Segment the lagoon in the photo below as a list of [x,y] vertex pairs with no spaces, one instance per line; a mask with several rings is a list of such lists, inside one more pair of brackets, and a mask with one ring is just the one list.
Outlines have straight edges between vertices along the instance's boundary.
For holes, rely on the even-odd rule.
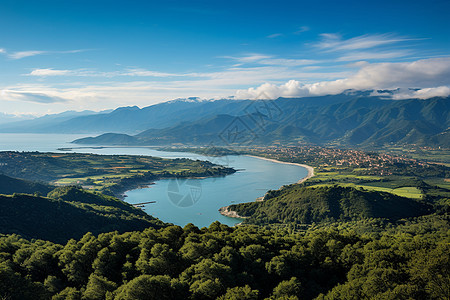
[[124,200],[132,204],[155,201],[155,203],[147,204],[142,208],[149,214],[167,222],[182,226],[191,223],[199,227],[209,226],[212,222],[218,221],[231,227],[242,220],[222,216],[218,211],[219,208],[227,205],[254,201],[258,197],[262,197],[269,189],[277,189],[284,185],[294,183],[307,176],[307,172],[305,168],[295,165],[284,164],[247,156],[209,157],[192,153],[159,151],[149,147],[106,147],[102,148],[80,147],[69,142],[89,135],[43,134],[0,134],[0,151],[23,151],[62,152],[56,149],[74,147],[73,152],[102,154],[109,155],[114,154],[145,155],[169,158],[185,158],[205,160],[235,168],[238,172],[224,177],[178,180],[174,179],[157,181],[145,188],[128,191]]

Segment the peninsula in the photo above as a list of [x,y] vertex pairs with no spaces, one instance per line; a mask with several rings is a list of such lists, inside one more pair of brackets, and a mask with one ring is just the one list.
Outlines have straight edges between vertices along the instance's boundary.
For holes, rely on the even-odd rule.
[[185,159],[168,159],[148,156],[126,155],[103,155],[80,153],[51,153],[29,152],[7,152],[0,152],[0,159],[3,163],[0,167],[0,173],[16,178],[49,183],[58,186],[81,186],[86,189],[100,192],[104,194],[122,198],[125,191],[137,188],[163,178],[192,178],[222,176],[235,173],[236,170],[204,161]]

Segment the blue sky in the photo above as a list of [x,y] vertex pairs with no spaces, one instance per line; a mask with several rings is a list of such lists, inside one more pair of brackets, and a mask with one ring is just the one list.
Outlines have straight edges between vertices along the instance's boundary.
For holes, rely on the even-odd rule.
[[387,89],[400,88],[394,98],[399,99],[410,97],[428,98],[434,95],[450,95],[450,1],[195,1],[161,1],[45,0],[41,1],[1,0],[0,6],[0,112],[12,114],[41,114],[72,110],[99,110],[131,105],[146,106],[180,97],[218,98],[231,96],[239,98],[275,98],[280,96],[293,97],[339,93],[347,89]]

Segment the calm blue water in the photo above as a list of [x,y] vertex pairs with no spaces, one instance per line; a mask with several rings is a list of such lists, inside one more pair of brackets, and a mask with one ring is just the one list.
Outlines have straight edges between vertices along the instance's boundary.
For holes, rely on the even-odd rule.
[[[192,223],[199,227],[209,226],[213,222],[217,220],[232,227],[241,220],[226,217],[221,215],[217,210],[221,207],[236,203],[250,202],[264,195],[267,190],[279,188],[283,185],[296,182],[307,175],[307,169],[293,165],[282,164],[246,156],[208,157],[190,153],[157,151],[153,149],[140,147],[141,148],[104,148],[100,149],[84,148],[78,148],[73,151],[84,153],[146,155],[168,158],[187,158],[205,160],[232,167],[239,170],[234,174],[223,177],[213,178],[178,180],[160,180],[147,188],[130,191],[126,193],[126,201],[132,204],[153,201],[157,203],[148,204],[143,208],[147,213],[160,219],[165,222],[173,223],[182,226]],[[66,135],[54,134],[50,135],[32,134],[0,134],[0,151],[10,150],[27,151],[58,152],[57,148],[64,147],[78,147],[68,142],[87,135]]]

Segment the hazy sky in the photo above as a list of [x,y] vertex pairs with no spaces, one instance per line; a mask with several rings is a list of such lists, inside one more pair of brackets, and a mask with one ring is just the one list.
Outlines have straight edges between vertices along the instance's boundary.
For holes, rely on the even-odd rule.
[[288,97],[339,93],[346,89],[384,89],[401,88],[394,98],[417,97],[426,98],[436,95],[450,95],[450,1],[350,1],[322,0],[296,1],[191,1],[35,0],[0,0],[0,112],[41,114],[69,110],[99,110],[131,105],[146,106],[180,97],[192,97],[215,98],[233,96],[240,98]]

